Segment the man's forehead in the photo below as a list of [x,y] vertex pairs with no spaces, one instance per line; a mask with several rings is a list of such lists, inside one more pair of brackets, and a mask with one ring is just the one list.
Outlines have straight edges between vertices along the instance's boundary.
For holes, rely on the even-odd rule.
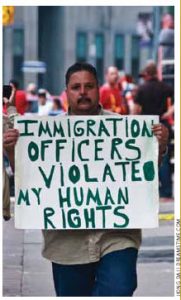
[[113,67],[112,67],[108,69],[107,74],[109,74],[118,73],[118,72],[117,68]]
[[69,81],[71,84],[77,82],[77,83],[82,82],[96,82],[96,80],[94,76],[91,72],[83,70],[82,71],[78,71],[73,73],[70,77],[70,80]]

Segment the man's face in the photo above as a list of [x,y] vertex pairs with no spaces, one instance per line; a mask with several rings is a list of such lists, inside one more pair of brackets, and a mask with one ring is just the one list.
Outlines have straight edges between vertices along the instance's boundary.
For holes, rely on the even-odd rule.
[[117,83],[118,82],[119,76],[118,71],[116,67],[110,67],[107,72],[106,75],[106,81],[111,85],[113,85]]
[[45,105],[46,103],[46,96],[42,95],[38,95],[38,100],[40,104],[41,105]]
[[98,85],[96,80],[93,74],[87,71],[80,71],[73,73],[70,78],[66,91],[71,114],[78,115],[89,115],[96,114],[98,113],[99,93]]

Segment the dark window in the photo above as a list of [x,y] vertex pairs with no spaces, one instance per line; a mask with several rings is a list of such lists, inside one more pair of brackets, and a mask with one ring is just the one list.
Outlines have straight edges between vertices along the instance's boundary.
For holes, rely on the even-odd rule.
[[115,37],[115,45],[114,49],[115,47],[114,54],[114,61],[115,65],[119,70],[123,70],[124,68],[124,36],[121,34],[117,34]]
[[139,70],[139,65],[140,61],[139,60],[140,50],[139,46],[140,48],[140,41],[138,36],[132,36],[131,47],[131,66],[132,76],[136,79],[138,78]]
[[77,34],[76,47],[76,60],[79,62],[85,62],[87,58],[87,34],[85,33],[79,33]]
[[96,52],[96,66],[98,78],[100,83],[104,82],[103,81],[104,69],[104,38],[103,34],[96,34],[95,38]]
[[14,29],[13,34],[13,78],[17,80],[19,82],[20,86],[20,88],[23,88],[23,73],[21,70],[22,64],[24,60],[24,30],[21,28],[17,28],[19,29]]

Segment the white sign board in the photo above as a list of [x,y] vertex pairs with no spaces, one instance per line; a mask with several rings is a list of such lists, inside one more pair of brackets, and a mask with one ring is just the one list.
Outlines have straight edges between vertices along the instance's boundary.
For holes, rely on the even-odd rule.
[[152,125],[158,123],[158,116],[123,116],[110,115],[106,116],[80,116],[34,117],[17,117],[14,126],[21,132],[17,144],[15,154],[15,227],[25,229],[89,229],[152,228],[158,226],[158,143],[151,130]]

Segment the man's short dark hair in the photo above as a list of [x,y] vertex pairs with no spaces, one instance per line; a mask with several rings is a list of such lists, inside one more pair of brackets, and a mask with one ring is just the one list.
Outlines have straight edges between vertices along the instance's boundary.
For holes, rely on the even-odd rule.
[[96,69],[90,64],[89,63],[81,62],[76,62],[76,63],[69,67],[67,71],[65,76],[66,82],[66,86],[68,85],[71,75],[77,72],[82,71],[87,71],[91,73],[95,78],[98,85],[97,73]]

